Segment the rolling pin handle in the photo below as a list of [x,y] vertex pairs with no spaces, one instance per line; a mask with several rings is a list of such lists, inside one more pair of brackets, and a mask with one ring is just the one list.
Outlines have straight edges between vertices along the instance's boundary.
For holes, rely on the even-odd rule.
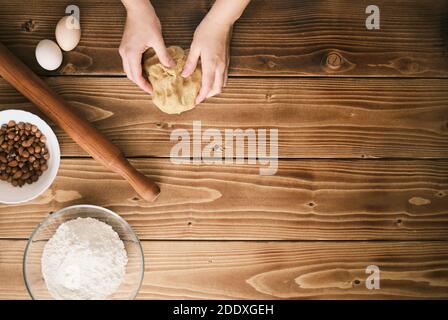
[[145,200],[152,202],[157,198],[160,193],[160,189],[158,185],[151,180],[142,173],[135,169],[124,156],[116,157],[116,161],[110,164],[112,169],[116,172],[123,176],[131,185],[138,194]]

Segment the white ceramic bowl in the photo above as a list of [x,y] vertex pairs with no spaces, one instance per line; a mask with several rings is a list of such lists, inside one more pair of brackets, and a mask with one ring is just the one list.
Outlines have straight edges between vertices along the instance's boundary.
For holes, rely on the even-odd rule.
[[18,122],[28,122],[38,127],[42,134],[46,136],[47,140],[46,144],[49,151],[50,157],[48,161],[48,169],[39,177],[38,181],[31,184],[26,184],[21,187],[15,187],[5,181],[0,180],[0,203],[11,204],[15,204],[29,201],[37,197],[47,190],[53,182],[57,174],[60,164],[60,147],[56,136],[48,124],[40,118],[32,113],[20,110],[11,110],[0,111],[0,125],[4,124],[11,120]]

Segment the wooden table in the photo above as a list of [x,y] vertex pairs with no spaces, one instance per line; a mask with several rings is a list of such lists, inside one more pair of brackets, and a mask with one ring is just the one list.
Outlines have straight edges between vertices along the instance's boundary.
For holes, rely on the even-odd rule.
[[[4,1],[0,3],[0,40],[37,72],[44,76],[51,86],[120,147],[135,165],[159,183],[163,192],[155,204],[142,201],[124,181],[89,158],[66,134],[55,128],[61,144],[63,158],[57,180],[44,195],[26,205],[0,206],[0,298],[28,298],[21,272],[22,255],[26,241],[35,226],[51,212],[70,205],[85,203],[103,206],[120,213],[132,226],[142,240],[146,259],[146,274],[139,298],[218,298],[285,299],[314,298],[448,298],[448,1],[376,0],[381,12],[381,29],[368,31],[365,26],[365,9],[371,1],[329,0],[254,0],[234,29],[229,84],[222,94],[179,116],[166,115],[154,107],[149,97],[124,77],[118,51],[125,15],[119,0],[73,0]],[[177,128],[191,129],[193,120],[201,120],[203,129],[248,128],[279,128],[279,170],[275,176],[259,176],[257,165],[242,164],[214,165],[175,165],[170,162],[170,133]],[[54,38],[54,29],[66,6],[74,3],[81,8],[82,40],[76,51],[65,53],[63,66],[55,73],[44,72],[35,64],[34,49],[39,39]],[[153,0],[161,19],[167,44],[188,47],[195,28],[213,1],[195,1]],[[0,79],[0,109],[21,108],[41,115],[37,109],[4,81]],[[368,290],[365,285],[368,265],[377,265],[382,273],[380,290]]]

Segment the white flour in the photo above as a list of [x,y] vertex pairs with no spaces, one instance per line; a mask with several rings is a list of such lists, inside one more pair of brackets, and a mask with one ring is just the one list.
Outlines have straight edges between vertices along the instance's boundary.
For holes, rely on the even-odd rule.
[[108,224],[92,218],[78,218],[61,224],[54,235],[45,245],[42,257],[42,271],[48,290],[55,299],[75,299],[80,300],[103,299],[112,294],[118,289],[123,280],[127,263],[127,255],[123,243],[116,232]]

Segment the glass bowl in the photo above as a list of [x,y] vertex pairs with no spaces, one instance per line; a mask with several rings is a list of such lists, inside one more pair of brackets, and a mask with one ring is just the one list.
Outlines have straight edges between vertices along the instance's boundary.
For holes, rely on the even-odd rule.
[[110,225],[124,243],[128,258],[124,279],[118,290],[113,294],[107,297],[108,300],[130,300],[135,298],[141,286],[144,273],[144,256],[140,241],[127,222],[117,214],[107,209],[101,207],[90,205],[74,205],[60,210],[49,215],[44,221],[39,224],[32,234],[26,246],[23,261],[23,273],[26,286],[31,297],[36,300],[49,300],[54,299],[48,290],[41,270],[41,259],[45,244],[54,234],[59,226],[64,222],[78,218],[94,218]]

